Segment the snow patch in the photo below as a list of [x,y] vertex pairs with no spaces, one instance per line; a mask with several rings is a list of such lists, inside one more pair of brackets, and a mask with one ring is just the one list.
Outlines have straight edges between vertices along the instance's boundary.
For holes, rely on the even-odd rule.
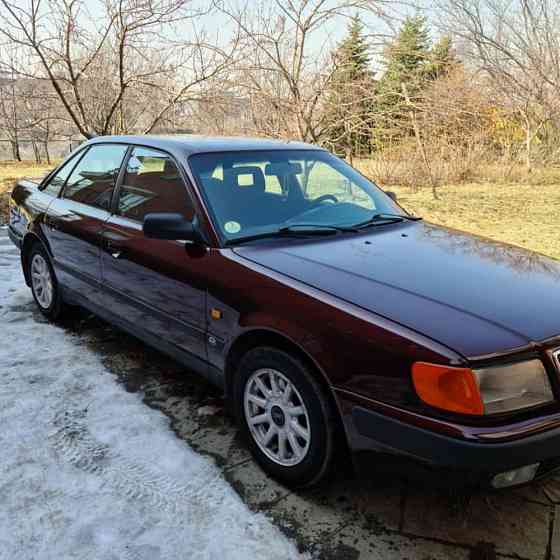
[[[18,252],[5,250],[6,232],[0,233],[0,410],[0,450],[0,559],[49,559],[53,558],[150,560],[182,558],[197,559],[287,559],[300,557],[295,547],[265,516],[249,511],[212,462],[196,453],[172,433],[167,420],[161,413],[144,405],[137,394],[127,393],[103,366],[97,356],[81,344],[80,339],[53,325],[34,319],[35,305],[21,275]],[[210,405],[202,414],[214,414]]]

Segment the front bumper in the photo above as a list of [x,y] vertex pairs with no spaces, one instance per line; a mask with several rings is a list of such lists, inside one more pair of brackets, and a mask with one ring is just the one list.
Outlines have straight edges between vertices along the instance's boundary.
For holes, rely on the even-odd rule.
[[[435,481],[445,484],[458,485],[489,486],[494,475],[536,463],[541,463],[535,478],[545,477],[560,469],[560,426],[543,432],[525,436],[515,440],[499,442],[477,442],[458,439],[410,424],[378,412],[354,405],[345,417],[346,428],[350,446],[357,453],[359,469],[364,464],[390,465],[390,470],[415,478],[419,472],[423,478],[434,476]],[[376,458],[368,457],[367,451],[376,451]]]
[[375,447],[397,448],[400,452],[429,464],[441,467],[456,468],[486,472],[502,472],[526,465],[530,463],[543,462],[560,458],[560,427],[513,441],[490,443],[478,443],[460,440],[407,424],[396,419],[357,406],[352,409],[352,420],[358,433],[364,437],[375,440]]

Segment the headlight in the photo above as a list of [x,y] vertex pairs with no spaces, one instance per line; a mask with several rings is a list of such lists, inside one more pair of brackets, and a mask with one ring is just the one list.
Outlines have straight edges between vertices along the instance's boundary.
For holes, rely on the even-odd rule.
[[554,397],[547,374],[541,361],[536,359],[517,363],[474,370],[468,368],[458,368],[423,362],[414,363],[412,369],[413,382],[418,396],[425,402],[435,407],[454,412],[475,415],[492,414],[522,409],[553,401]]
[[548,376],[541,361],[536,359],[508,365],[491,367],[477,370],[473,370],[483,401],[485,414],[490,414],[522,409],[549,402],[554,399]]

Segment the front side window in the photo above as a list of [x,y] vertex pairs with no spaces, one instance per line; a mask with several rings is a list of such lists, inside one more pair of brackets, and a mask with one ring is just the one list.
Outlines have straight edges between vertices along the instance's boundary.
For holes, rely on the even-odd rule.
[[349,228],[367,221],[375,215],[385,213],[403,215],[403,210],[375,185],[342,160],[325,151],[319,150],[270,150],[266,151],[247,151],[197,154],[188,158],[191,168],[210,206],[217,226],[227,241],[274,232],[284,228],[300,227],[335,228]]
[[83,149],[80,152],[64,163],[62,167],[49,179],[47,185],[41,190],[57,198],[68,177],[72,171],[76,163],[83,154]]
[[110,209],[112,193],[117,179],[124,156],[127,150],[127,145],[104,144],[102,145],[93,145],[79,162],[70,175],[66,183],[63,194],[64,198],[106,210]]
[[193,205],[176,165],[169,155],[158,150],[136,147],[132,152],[127,164],[126,172],[119,192],[118,213],[123,216],[141,222],[147,213],[162,212],[182,213],[190,221],[194,215]]

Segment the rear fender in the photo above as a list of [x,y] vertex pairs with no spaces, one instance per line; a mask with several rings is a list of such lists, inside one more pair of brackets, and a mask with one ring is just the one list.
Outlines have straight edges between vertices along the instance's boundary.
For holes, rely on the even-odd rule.
[[52,252],[47,240],[33,231],[30,231],[24,236],[21,248],[21,262],[25,280],[27,286],[31,287],[31,281],[29,277],[27,263],[27,259],[32,246],[36,243],[40,243],[42,245],[52,259]]

